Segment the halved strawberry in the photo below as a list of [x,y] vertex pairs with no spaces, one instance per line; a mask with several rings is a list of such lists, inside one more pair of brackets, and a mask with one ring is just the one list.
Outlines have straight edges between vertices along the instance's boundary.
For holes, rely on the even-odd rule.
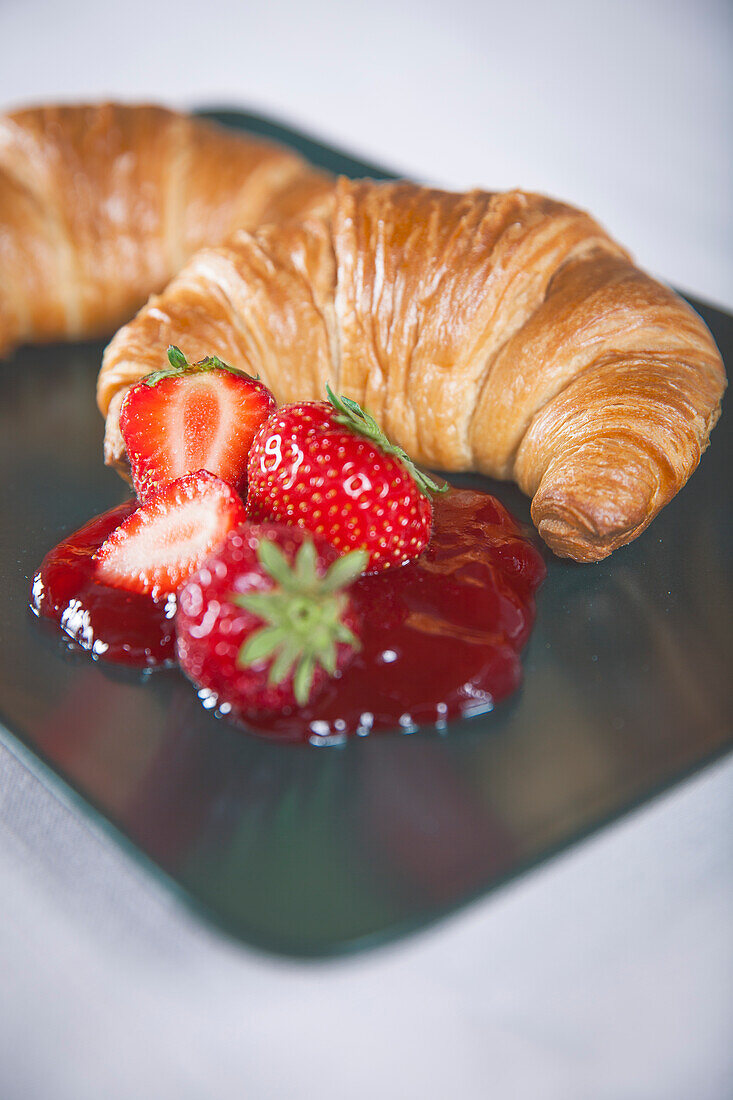
[[174,593],[201,564],[206,557],[223,543],[228,533],[247,519],[246,507],[230,485],[203,469],[172,482],[146,500],[108,537],[96,553],[97,577],[111,586],[159,597],[167,593]]
[[168,352],[170,367],[147,376],[130,389],[122,405],[120,426],[126,447],[136,492],[141,500],[169,482],[190,473],[206,469],[239,489],[244,490],[248,454],[253,437],[261,424],[276,407],[275,399],[265,385],[243,372],[230,367],[214,356],[190,365],[179,348],[169,347]]

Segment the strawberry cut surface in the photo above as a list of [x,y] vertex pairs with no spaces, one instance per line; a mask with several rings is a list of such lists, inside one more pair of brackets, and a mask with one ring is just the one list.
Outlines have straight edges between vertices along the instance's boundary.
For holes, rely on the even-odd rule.
[[134,592],[149,594],[156,598],[166,593],[174,593],[213,550],[223,543],[229,532],[247,519],[246,509],[236,492],[226,483],[209,472],[202,470],[173,481],[143,502],[107,539],[96,554],[97,577],[106,584]]
[[274,397],[263,383],[212,358],[190,366],[179,352],[180,360],[171,355],[172,368],[147,377],[131,388],[123,403],[120,415],[120,427],[126,446],[134,486],[141,500],[167,483],[192,472],[206,469],[240,490],[244,490],[248,454],[253,438],[261,424],[275,408]]

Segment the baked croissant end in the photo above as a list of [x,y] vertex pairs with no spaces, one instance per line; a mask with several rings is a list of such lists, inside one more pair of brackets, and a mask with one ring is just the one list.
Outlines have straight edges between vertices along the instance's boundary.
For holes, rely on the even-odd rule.
[[160,290],[201,245],[219,243],[234,229],[316,212],[333,181],[289,150],[160,107],[108,105],[31,108],[0,116],[0,357],[20,343],[106,335],[131,317],[153,291]]
[[233,234],[221,247],[204,249],[111,340],[98,381],[98,403],[107,418],[106,461],[122,463],[125,452],[118,425],[119,406],[129,384],[162,365],[168,344],[178,344],[191,362],[212,354],[261,377],[280,402],[323,398],[326,383],[369,408],[389,435],[418,462],[449,471],[475,470],[496,478],[514,479],[532,499],[532,517],[542,537],[557,554],[581,561],[596,561],[636,537],[684,484],[696,466],[718,414],[726,378],[720,356],[704,323],[677,295],[639,270],[620,246],[586,213],[539,195],[520,192],[453,194],[413,184],[339,180],[325,216]]

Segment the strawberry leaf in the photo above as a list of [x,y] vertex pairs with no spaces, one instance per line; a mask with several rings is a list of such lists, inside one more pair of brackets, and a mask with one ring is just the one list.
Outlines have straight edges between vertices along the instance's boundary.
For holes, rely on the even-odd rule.
[[299,663],[295,673],[293,682],[295,698],[299,705],[304,705],[307,701],[310,694],[315,670],[315,659],[308,653]]
[[357,434],[369,439],[385,454],[394,455],[400,462],[424,495],[446,492],[450,488],[447,484],[440,486],[423,471],[419,469],[402,448],[391,442],[372,415],[366,411],[354,400],[344,395],[335,395],[326,382],[327,397],[336,412],[334,420]]
[[340,557],[330,566],[322,584],[322,590],[332,592],[351,583],[366,570],[369,560],[369,553],[365,550],[354,550]]
[[296,556],[294,574],[298,584],[306,588],[310,587],[318,580],[316,569],[316,551],[312,540],[306,539],[302,544]]
[[248,638],[242,650],[242,659],[248,665],[270,657],[283,642],[286,637],[281,627],[272,626],[255,632]]
[[187,368],[188,364],[185,356],[181,350],[175,346],[169,346],[167,354],[169,363],[171,367],[177,370],[182,370]]
[[280,684],[293,672],[293,694],[299,705],[305,705],[310,696],[316,669],[320,667],[332,677],[337,670],[337,645],[341,643],[357,650],[360,646],[359,640],[343,620],[349,602],[344,590],[366,567],[368,555],[364,550],[354,551],[335,561],[323,577],[318,575],[316,549],[311,539],[304,539],[292,564],[274,540],[261,539],[257,547],[257,556],[263,570],[276,584],[267,592],[230,593],[231,602],[263,620],[263,626],[251,634],[240,649],[237,658],[237,667],[246,668],[272,656],[268,677],[269,684]]
[[281,549],[274,541],[267,539],[261,539],[257,547],[257,553],[258,559],[264,571],[283,588],[288,589],[293,581],[293,571],[290,564]]
[[270,684],[278,684],[285,679],[300,656],[298,645],[295,639],[286,637],[277,652],[270,668],[268,679]]

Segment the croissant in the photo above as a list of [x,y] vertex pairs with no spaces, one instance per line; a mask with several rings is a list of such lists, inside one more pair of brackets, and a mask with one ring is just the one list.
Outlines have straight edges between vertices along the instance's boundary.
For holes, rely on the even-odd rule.
[[234,233],[221,247],[204,249],[111,340],[98,380],[98,406],[107,417],[106,461],[119,464],[125,459],[118,423],[119,406],[129,385],[162,364],[168,344],[178,344],[191,361],[213,354],[262,378],[280,402],[323,398],[325,383],[367,406],[390,436],[419,462],[448,471],[472,470],[516,482],[532,499],[532,520],[555,554],[595,562],[637,536],[687,480],[697,465],[718,415],[726,379],[719,353],[704,323],[677,295],[642,272],[587,213],[539,195],[520,192],[452,194],[413,184],[338,180],[327,213],[298,222]]
[[333,182],[290,150],[158,107],[108,105],[27,109],[0,117],[0,358],[19,343],[106,335],[131,317],[153,291],[161,289],[199,247],[223,241],[233,229],[311,213],[319,209]]

